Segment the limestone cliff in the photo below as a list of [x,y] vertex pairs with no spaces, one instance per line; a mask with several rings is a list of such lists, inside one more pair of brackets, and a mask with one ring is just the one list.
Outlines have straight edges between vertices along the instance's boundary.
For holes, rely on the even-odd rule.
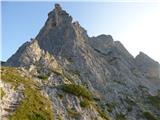
[[[54,9],[48,14],[48,18],[44,26],[36,37],[30,41],[22,45],[14,55],[9,58],[5,64],[5,66],[12,66],[23,71],[22,73],[29,77],[34,81],[38,82],[38,85],[43,92],[48,97],[51,102],[54,115],[53,119],[62,120],[60,119],[69,120],[99,120],[103,119],[110,120],[160,120],[160,109],[159,94],[160,88],[159,67],[159,63],[153,60],[146,55],[141,53],[135,58],[131,55],[119,41],[114,41],[111,35],[100,35],[96,37],[89,37],[86,30],[77,22],[73,22],[71,16],[66,11],[62,9],[60,5],[56,4]],[[5,83],[5,77],[2,77],[2,78]],[[25,100],[25,96],[21,98]]]

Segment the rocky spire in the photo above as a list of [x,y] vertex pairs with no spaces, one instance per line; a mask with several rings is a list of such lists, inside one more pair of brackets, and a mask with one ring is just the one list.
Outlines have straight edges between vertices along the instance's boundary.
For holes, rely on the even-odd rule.
[[48,18],[43,27],[40,31],[38,35],[37,34],[36,39],[41,40],[46,40],[46,36],[48,36],[51,32],[54,33],[52,32],[57,31],[63,28],[64,30],[67,26],[71,26],[72,22],[72,17],[64,10],[63,10],[59,4],[55,4],[54,9],[50,12],[48,14]]
[[61,6],[59,4],[55,4],[55,6],[54,10],[49,13],[48,16],[48,20],[46,21],[50,21],[51,19],[52,23],[52,26],[55,26],[53,25],[57,26],[70,23],[72,22],[72,17],[64,10],[62,10]]
[[62,9],[60,5],[61,4],[57,4],[56,2],[55,7],[55,9],[59,11],[63,10]]

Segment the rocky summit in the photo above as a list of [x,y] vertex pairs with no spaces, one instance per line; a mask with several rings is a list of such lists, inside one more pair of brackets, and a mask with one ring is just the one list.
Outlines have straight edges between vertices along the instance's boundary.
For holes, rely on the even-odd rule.
[[1,79],[0,83],[1,97],[1,112],[0,117],[4,120],[10,119],[13,120],[160,120],[160,64],[152,59],[144,53],[140,52],[135,58],[127,51],[120,41],[114,41],[111,35],[100,35],[96,37],[89,37],[86,30],[77,22],[73,22],[71,16],[64,10],[63,10],[59,4],[55,4],[55,8],[50,12],[48,14],[48,18],[45,24],[36,37],[25,43],[17,50],[17,52],[6,61],[1,68]]

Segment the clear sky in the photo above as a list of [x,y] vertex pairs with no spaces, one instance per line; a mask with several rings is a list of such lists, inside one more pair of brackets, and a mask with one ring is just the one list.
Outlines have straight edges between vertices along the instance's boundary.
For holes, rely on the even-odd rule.
[[[90,36],[96,36],[100,34],[111,34],[114,40],[119,40],[128,50],[135,57],[141,50],[160,63],[160,7],[160,3],[152,2],[91,2],[87,2],[59,2],[63,8],[72,16],[74,21],[79,21],[80,25],[85,28]],[[1,12],[2,20],[2,49],[1,56],[0,60],[6,61],[11,55],[15,53],[18,48],[26,41],[30,41],[30,38],[34,38],[42,27],[46,21],[48,12],[54,8],[54,2],[22,2],[2,2],[2,14]]]

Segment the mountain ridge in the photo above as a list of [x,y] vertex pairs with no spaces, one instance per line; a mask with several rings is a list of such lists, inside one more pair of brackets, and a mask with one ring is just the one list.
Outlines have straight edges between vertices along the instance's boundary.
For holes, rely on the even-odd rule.
[[[55,4],[55,9],[48,14],[48,18],[45,24],[42,28],[37,36],[29,42],[24,43],[17,51],[14,55],[9,58],[5,64],[7,66],[15,67],[21,70],[24,75],[28,76],[39,83],[39,86],[45,94],[49,97],[53,107],[52,111],[54,114],[54,119],[76,120],[74,119],[83,120],[100,120],[104,119],[109,120],[160,120],[159,107],[160,103],[156,101],[159,99],[160,78],[159,73],[160,67],[159,63],[154,61],[142,52],[134,58],[127,50],[120,41],[114,41],[111,35],[105,35],[103,34],[96,37],[89,37],[86,30],[77,22],[73,22],[71,17],[67,12],[63,10],[59,4]],[[1,72],[5,74],[5,69]],[[5,82],[6,77],[2,77]],[[92,97],[87,97],[90,93]]]

